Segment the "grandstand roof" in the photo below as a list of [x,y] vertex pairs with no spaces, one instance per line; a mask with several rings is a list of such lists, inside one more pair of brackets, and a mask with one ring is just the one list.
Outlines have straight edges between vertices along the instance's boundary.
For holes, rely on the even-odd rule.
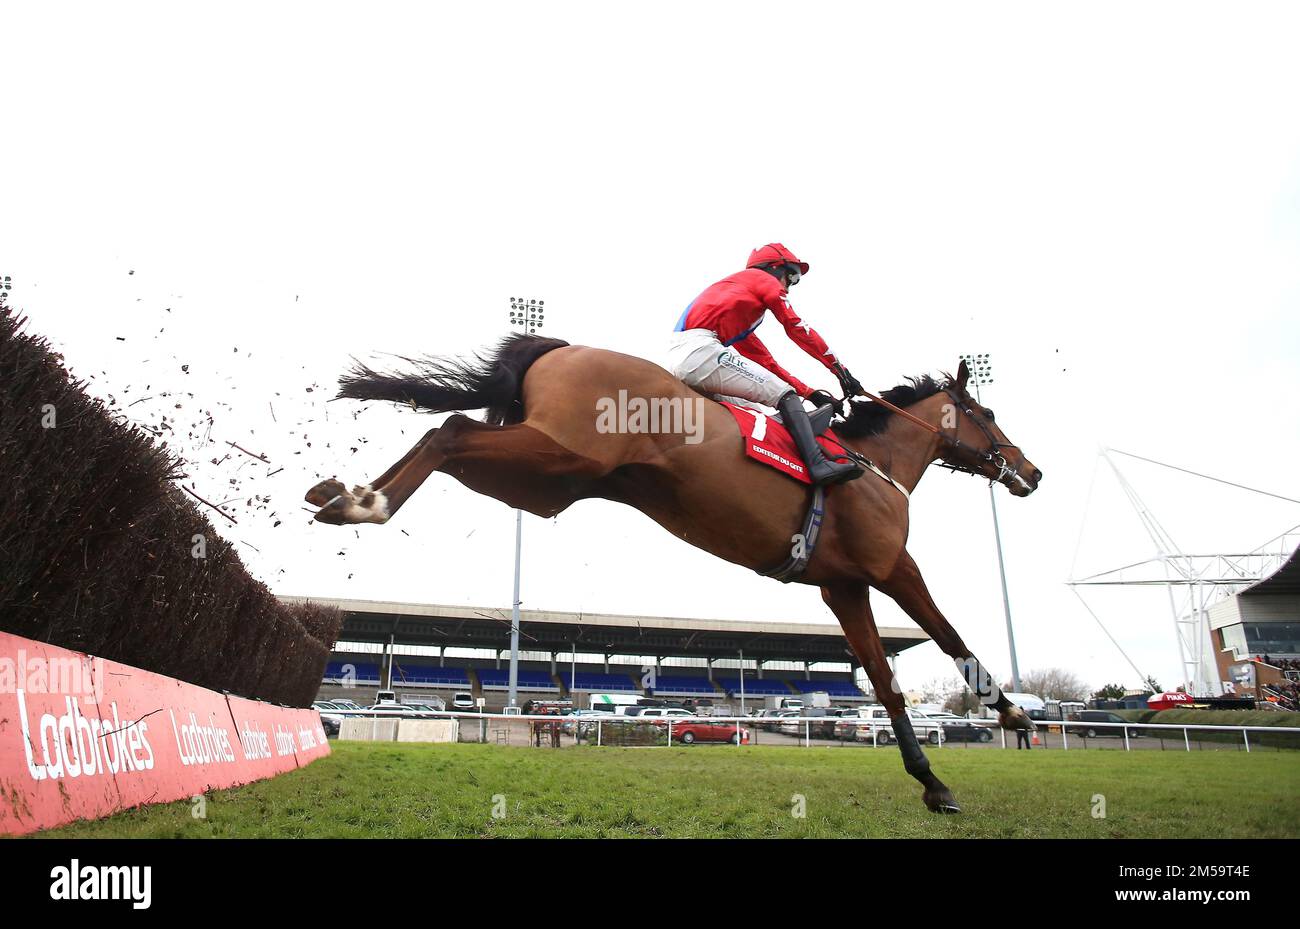
[[1273,594],[1293,595],[1300,594],[1300,549],[1297,550],[1271,574],[1242,591],[1242,595]]
[[[575,644],[578,652],[676,657],[735,657],[742,649],[746,657],[758,660],[856,662],[838,625],[682,618],[528,610],[521,610],[520,643],[521,650],[568,652]],[[292,603],[307,601],[338,607],[346,614],[339,641],[386,642],[393,635],[397,644],[500,649],[509,648],[510,609],[501,608],[281,596],[282,601]],[[879,627],[886,653],[895,654],[930,639],[921,630],[911,628]]]

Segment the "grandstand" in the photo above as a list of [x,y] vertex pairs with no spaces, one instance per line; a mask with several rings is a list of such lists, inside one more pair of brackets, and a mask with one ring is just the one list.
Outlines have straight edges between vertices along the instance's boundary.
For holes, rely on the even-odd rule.
[[1269,575],[1207,609],[1211,640],[1223,689],[1237,696],[1245,696],[1286,709],[1300,709],[1300,552],[1298,548]]
[[[589,693],[620,692],[672,702],[686,700],[739,704],[742,692],[746,701],[825,690],[837,703],[865,702],[864,677],[838,625],[656,617],[521,610],[518,700],[568,698],[581,704]],[[492,710],[505,705],[509,682],[510,614],[506,609],[356,600],[312,600],[320,604],[336,606],[344,613],[343,627],[323,677],[320,698],[347,697],[365,705],[379,689],[394,689],[411,700],[433,693],[446,698],[456,691],[470,691]],[[880,628],[885,650],[891,657],[929,639],[918,628]],[[294,604],[308,598],[285,596],[280,599]]]

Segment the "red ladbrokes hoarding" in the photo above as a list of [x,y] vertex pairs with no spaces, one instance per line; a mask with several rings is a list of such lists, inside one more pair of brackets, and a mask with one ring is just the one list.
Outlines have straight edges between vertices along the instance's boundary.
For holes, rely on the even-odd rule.
[[140,669],[0,632],[0,833],[24,833],[81,819],[99,818],[133,806],[195,797],[210,790],[228,788],[296,769],[330,753],[316,710],[285,708],[222,694]]

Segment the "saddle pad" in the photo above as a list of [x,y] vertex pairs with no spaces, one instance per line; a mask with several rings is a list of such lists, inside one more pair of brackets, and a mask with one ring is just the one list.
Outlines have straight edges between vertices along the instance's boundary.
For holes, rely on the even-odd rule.
[[[722,405],[730,411],[738,424],[748,457],[764,463],[806,484],[812,483],[793,439],[786,428],[779,422],[757,410],[741,407],[722,401]],[[818,437],[818,442],[828,457],[841,459],[846,458],[844,448],[828,429],[824,434]]]

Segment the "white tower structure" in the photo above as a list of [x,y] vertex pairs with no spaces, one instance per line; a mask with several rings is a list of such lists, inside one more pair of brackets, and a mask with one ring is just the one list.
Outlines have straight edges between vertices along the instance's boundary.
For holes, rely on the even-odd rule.
[[1117,465],[1113,456],[1120,455],[1255,493],[1299,504],[1300,500],[1266,492],[1118,450],[1102,448],[1099,453],[1101,460],[1109,467],[1155,549],[1153,557],[1082,577],[1071,576],[1067,583],[1140,677],[1145,678],[1084,598],[1080,588],[1113,586],[1166,588],[1185,691],[1196,696],[1220,696],[1224,692],[1216,664],[1210,632],[1209,607],[1246,588],[1277,570],[1300,545],[1300,524],[1246,552],[1191,553],[1180,548]]

